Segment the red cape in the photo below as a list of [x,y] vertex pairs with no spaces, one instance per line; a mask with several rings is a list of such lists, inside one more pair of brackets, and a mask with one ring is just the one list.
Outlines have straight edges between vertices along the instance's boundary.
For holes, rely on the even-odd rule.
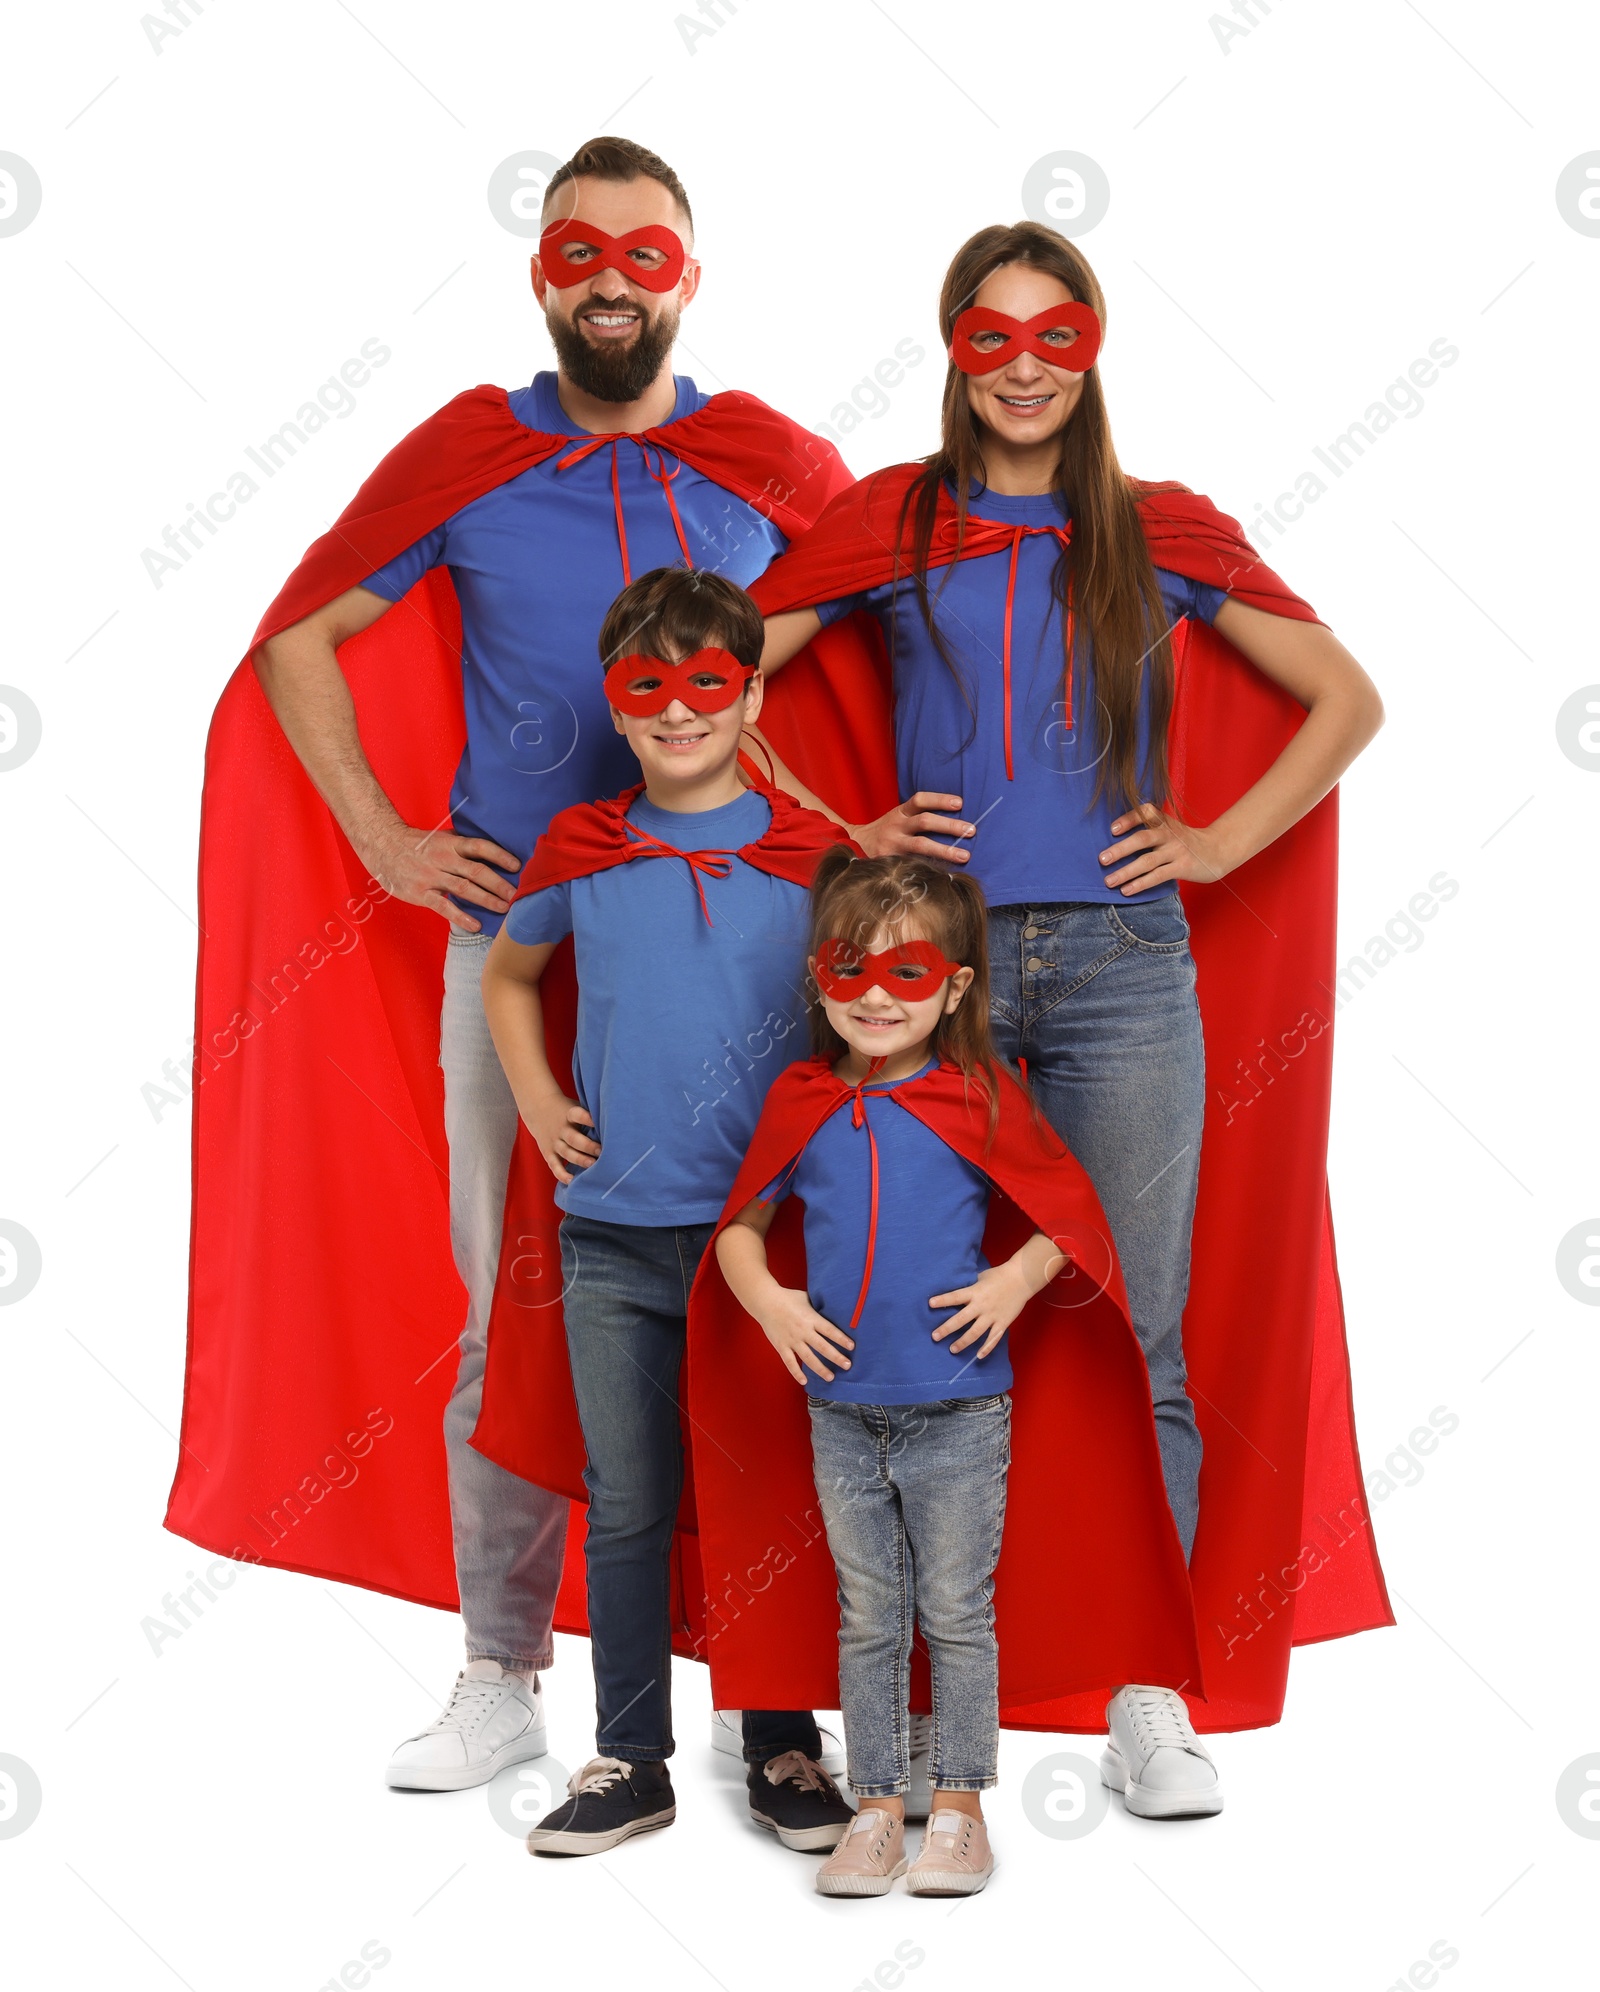
[[[439,1025],[446,926],[436,914],[388,899],[371,881],[290,749],[247,658],[227,681],[208,736],[201,826],[189,1333],[181,1446],[166,1526],[213,1551],[356,1583],[450,1610],[457,1604],[441,1424],[466,1302],[450,1256]],[[478,496],[571,445],[518,423],[501,388],[480,387],[460,395],[396,446],[330,530],[312,546],[262,620],[250,648],[328,603]],[[406,822],[447,822],[450,785],[463,743],[459,612],[448,573],[437,568],[340,653],[369,760]],[[853,627],[815,645],[815,666],[774,687],[762,723],[785,759],[857,821],[879,813],[895,799],[887,681]],[[792,536],[849,480],[836,451],[747,394],[727,393],[646,438],[743,499]],[[497,1455],[519,1465],[540,1380],[515,1358],[519,1328],[560,1295],[548,1285],[557,1216],[550,1178],[523,1131],[512,1166],[500,1306],[494,1320],[484,1415],[511,1435]],[[550,1057],[564,1083],[574,1012],[569,949],[544,978]],[[557,1623],[583,1630],[581,1582]]]
[[[1104,1216],[1088,1176],[1006,1076],[996,1137],[989,1145],[987,1100],[947,1064],[896,1089],[893,1098],[994,1183],[984,1251],[997,1264],[1040,1229],[1068,1250],[1079,1270],[1038,1295],[1009,1331],[1013,1372],[1013,1459],[996,1593],[1002,1721],[1014,1727],[1043,1727],[1036,1705],[1134,1680],[1193,1688],[1201,1675],[1186,1568],[1164,1492],[1147,1376]],[[699,1544],[709,1595],[705,1642],[715,1706],[836,1707],[838,1611],[835,1574],[815,1493],[805,1395],[728,1289],[714,1251],[707,1251],[692,1295],[687,1370]],[[755,1137],[718,1226],[719,1231],[793,1161],[822,1122],[850,1094],[823,1057],[792,1065],[772,1084]],[[769,1264],[785,1285],[806,1286],[801,1210],[793,1197],[780,1207],[768,1235]]]
[[[1204,1029],[1208,1092],[1184,1340],[1191,1390],[1204,1442],[1199,1526],[1191,1567],[1208,1705],[1193,1711],[1202,1730],[1226,1730],[1275,1722],[1281,1714],[1291,1646],[1393,1623],[1363,1491],[1326,1176],[1336,941],[1337,791],[1218,887],[1184,886]],[[1175,704],[1169,739],[1173,787],[1187,821],[1211,823],[1268,769],[1305,717],[1302,709],[1209,625],[1188,618],[1174,632]],[[767,615],[880,586],[910,565],[898,534],[902,497],[919,467],[904,464],[852,486],[751,588]],[[1139,512],[1154,563],[1271,613],[1315,621],[1314,611],[1256,556],[1236,522],[1184,488],[1140,487]],[[1103,1697],[1078,1695],[1038,1710],[1042,1728],[1101,1729]],[[947,499],[937,514],[931,564],[956,558],[954,505]],[[966,554],[1010,546],[1011,529],[968,519]]]

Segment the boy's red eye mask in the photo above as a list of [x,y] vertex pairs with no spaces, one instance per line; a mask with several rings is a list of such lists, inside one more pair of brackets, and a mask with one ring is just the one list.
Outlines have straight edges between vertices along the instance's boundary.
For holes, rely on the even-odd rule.
[[[614,708],[632,717],[649,718],[660,714],[677,699],[695,713],[719,712],[731,706],[743,693],[755,670],[724,649],[708,646],[675,664],[643,653],[621,658],[608,669],[604,682],[607,699]],[[646,689],[629,689],[643,679]]]
[[[675,288],[682,275],[687,255],[678,234],[661,225],[650,225],[615,237],[589,224],[569,219],[551,224],[540,236],[539,252],[547,281],[558,289],[571,288],[604,267],[613,269],[647,290],[663,293]],[[663,261],[652,267],[633,260],[628,251],[642,248],[661,252]],[[566,252],[568,244],[593,249],[594,255],[576,262]]]
[[[972,307],[959,314],[952,331],[951,357],[959,370],[969,375],[986,375],[1013,361],[1021,351],[1029,352],[1049,365],[1077,373],[1085,372],[1094,364],[1102,339],[1102,326],[1091,307],[1071,300],[1053,306],[1025,322],[984,307]],[[1056,329],[1071,329],[1079,335],[1069,346],[1047,345],[1042,334]],[[977,334],[1000,333],[1005,335],[999,344],[981,349],[972,343]]]
[[835,1001],[849,1003],[875,985],[896,1000],[919,1002],[935,996],[947,980],[959,972],[959,965],[945,959],[940,949],[931,941],[919,940],[871,953],[846,940],[834,938],[823,942],[816,957],[815,976],[824,994]]

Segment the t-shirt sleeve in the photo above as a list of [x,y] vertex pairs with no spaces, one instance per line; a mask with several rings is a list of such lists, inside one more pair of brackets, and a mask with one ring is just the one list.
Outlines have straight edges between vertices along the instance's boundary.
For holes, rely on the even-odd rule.
[[400,600],[423,574],[443,561],[447,534],[447,525],[443,524],[364,579],[360,585],[392,602]]
[[1169,571],[1157,569],[1157,576],[1170,622],[1175,623],[1188,615],[1211,625],[1223,603],[1228,599],[1228,592]]
[[856,609],[869,608],[871,604],[867,595],[859,594],[816,605],[816,612],[823,627],[828,627]]
[[547,887],[514,902],[504,921],[504,929],[519,945],[530,946],[558,942],[572,931],[570,882]]

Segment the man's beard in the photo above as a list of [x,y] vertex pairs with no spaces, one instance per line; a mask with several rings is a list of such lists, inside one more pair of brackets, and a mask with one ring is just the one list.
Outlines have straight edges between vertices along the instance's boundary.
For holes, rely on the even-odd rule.
[[547,309],[547,324],[561,369],[577,388],[597,399],[611,403],[624,404],[638,401],[654,382],[673,345],[678,327],[679,313],[663,310],[654,318],[641,314],[636,336],[626,343],[590,341],[576,322]]

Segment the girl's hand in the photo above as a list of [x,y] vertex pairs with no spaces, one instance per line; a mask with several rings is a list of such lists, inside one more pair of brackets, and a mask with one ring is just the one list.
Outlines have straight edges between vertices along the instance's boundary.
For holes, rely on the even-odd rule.
[[970,1286],[931,1297],[930,1307],[959,1306],[959,1312],[931,1333],[937,1343],[958,1334],[951,1351],[960,1352],[982,1338],[975,1360],[980,1360],[993,1352],[1008,1329],[1038,1289],[1028,1272],[1013,1260],[985,1270]]
[[548,1167],[561,1184],[569,1185],[575,1180],[569,1170],[589,1167],[601,1154],[600,1144],[580,1130],[594,1126],[591,1114],[579,1104],[556,1091],[545,1097],[531,1115],[524,1115],[524,1121]]
[[813,1308],[805,1291],[776,1287],[771,1301],[758,1317],[761,1327],[795,1381],[804,1383],[806,1379],[800,1363],[824,1381],[834,1381],[834,1372],[824,1365],[831,1362],[839,1369],[849,1369],[849,1357],[840,1352],[854,1347],[852,1339]]
[[1112,834],[1121,840],[1099,853],[1101,865],[1120,864],[1120,868],[1106,873],[1105,883],[1122,888],[1125,896],[1179,879],[1213,884],[1234,868],[1235,861],[1225,850],[1213,827],[1203,829],[1190,826],[1148,802],[1111,823]]

